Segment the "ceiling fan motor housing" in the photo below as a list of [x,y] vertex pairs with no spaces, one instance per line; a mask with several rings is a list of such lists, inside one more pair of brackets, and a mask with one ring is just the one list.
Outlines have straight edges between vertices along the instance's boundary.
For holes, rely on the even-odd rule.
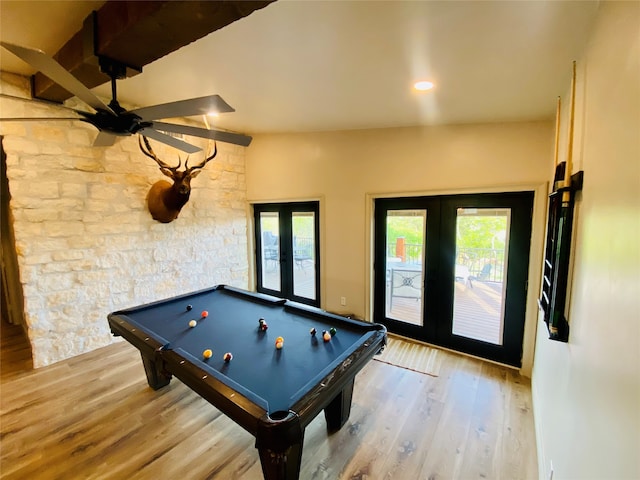
[[133,135],[143,128],[150,128],[153,122],[147,121],[142,121],[141,117],[133,113],[123,113],[116,115],[100,110],[95,113],[79,111],[77,112],[86,118],[84,120],[92,124],[102,131],[106,131],[114,135],[123,136]]

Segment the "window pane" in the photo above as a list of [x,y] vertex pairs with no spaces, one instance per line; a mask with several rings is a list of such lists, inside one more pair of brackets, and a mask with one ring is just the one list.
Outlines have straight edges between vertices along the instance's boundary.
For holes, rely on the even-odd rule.
[[261,253],[262,271],[262,287],[278,291],[281,291],[280,269],[279,216],[277,212],[260,212],[260,230],[262,233],[262,249]]
[[503,345],[504,315],[504,304],[506,280],[508,243],[508,235],[510,224],[510,209],[459,208],[457,214],[456,250],[454,302],[452,333],[458,335],[499,345]]
[[293,275],[293,291],[294,295],[315,300],[316,294],[316,262],[315,253],[316,249],[315,228],[315,212],[293,212],[292,217],[292,238],[294,266]]
[[423,302],[424,288],[423,255],[425,244],[425,228],[427,211],[423,210],[391,210],[387,212],[386,243],[386,317],[416,325],[423,325]]

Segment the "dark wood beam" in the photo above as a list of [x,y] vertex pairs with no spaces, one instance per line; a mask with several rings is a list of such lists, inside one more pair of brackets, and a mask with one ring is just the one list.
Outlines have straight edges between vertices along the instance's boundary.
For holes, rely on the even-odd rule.
[[[54,56],[59,63],[90,89],[109,81],[109,77],[101,72],[97,57],[102,56],[134,68],[126,70],[128,75],[136,74],[146,65],[268,5],[276,0],[250,1],[108,1],[84,22],[83,29],[75,34]],[[36,73],[33,78],[33,95],[37,98],[60,102],[70,98],[71,94],[40,73]]]

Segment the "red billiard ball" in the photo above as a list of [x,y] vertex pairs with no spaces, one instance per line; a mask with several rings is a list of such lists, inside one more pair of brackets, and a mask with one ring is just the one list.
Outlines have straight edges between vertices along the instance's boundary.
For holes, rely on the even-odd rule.
[[201,317],[204,318],[208,317],[208,313],[209,315],[208,311],[204,310],[203,312],[202,310]]
[[232,360],[233,356],[230,352],[228,352],[224,354],[223,358],[224,362],[228,363],[229,362]]

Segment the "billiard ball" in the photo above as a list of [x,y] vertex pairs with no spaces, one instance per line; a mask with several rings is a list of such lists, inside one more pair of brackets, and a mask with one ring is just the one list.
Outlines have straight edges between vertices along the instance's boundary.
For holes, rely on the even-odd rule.
[[283,341],[277,341],[275,344],[275,348],[279,350],[283,348]]
[[279,336],[274,340],[277,342],[283,342],[284,340],[285,339],[281,336]]
[[186,306],[186,310],[189,311],[193,309],[191,308],[193,308],[191,304],[189,304]]
[[201,314],[202,318],[204,318],[208,317],[208,311],[204,310]]
[[224,362],[228,363],[229,362],[232,360],[233,356],[230,352],[228,352],[224,354],[223,358]]
[[337,331],[336,328],[332,327],[333,328],[330,328],[329,332],[331,336],[332,336],[336,335]]
[[189,321],[189,327],[193,328],[196,327],[197,323],[197,321],[193,319]]
[[311,328],[310,331],[310,335],[315,336],[317,332],[315,328]]
[[259,330],[262,331],[266,331],[268,328],[268,324],[266,322],[262,321],[259,327]]
[[262,325],[264,323],[266,323],[264,318],[259,318],[259,324]]
[[323,339],[326,343],[327,342],[331,340],[331,336],[329,332],[325,331],[323,331]]
[[204,349],[203,356],[206,360],[207,359],[211,358],[213,353],[211,349],[206,349],[205,351]]

